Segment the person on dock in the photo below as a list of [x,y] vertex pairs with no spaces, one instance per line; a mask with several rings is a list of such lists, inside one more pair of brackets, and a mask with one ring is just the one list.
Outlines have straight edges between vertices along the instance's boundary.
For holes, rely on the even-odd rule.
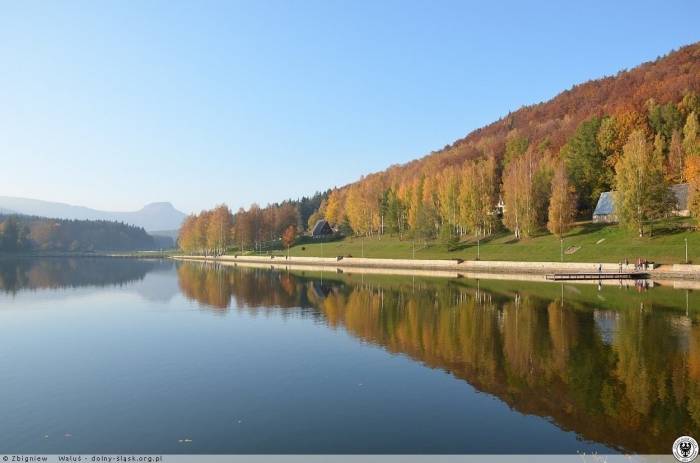
[[621,261],[619,263],[619,273],[622,273],[623,265]]
[[598,268],[598,272],[599,274],[602,273],[602,264],[599,263]]

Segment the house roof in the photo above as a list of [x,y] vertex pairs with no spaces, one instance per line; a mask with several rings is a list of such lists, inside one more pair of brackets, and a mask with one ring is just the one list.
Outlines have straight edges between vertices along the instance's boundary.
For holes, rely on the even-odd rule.
[[609,215],[614,213],[614,195],[612,191],[611,191],[601,193],[595,209],[592,215]]
[[[593,214],[595,216],[600,216],[613,214],[615,207],[614,192],[611,191],[601,193],[601,194]],[[687,183],[669,185],[669,189],[674,195],[676,204],[675,205],[675,210],[680,211],[684,211],[688,209],[688,193],[689,189]]]
[[675,197],[677,210],[684,211],[688,209],[688,193],[689,189],[687,183],[683,183],[670,186],[669,188],[673,193]]
[[329,224],[326,220],[322,219],[317,221],[313,228],[311,233],[313,237],[315,235],[328,234],[332,231]]

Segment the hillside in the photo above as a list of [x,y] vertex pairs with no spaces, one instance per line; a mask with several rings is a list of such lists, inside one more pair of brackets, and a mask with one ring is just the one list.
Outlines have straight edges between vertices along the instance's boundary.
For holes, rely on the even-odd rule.
[[35,252],[89,252],[153,250],[172,247],[173,239],[150,236],[143,228],[117,222],[57,219],[22,215],[0,215],[0,253]]
[[171,230],[179,228],[186,215],[174,208],[172,204],[168,202],[151,203],[136,211],[124,212],[104,211],[62,203],[16,197],[0,196],[0,212],[13,213],[61,219],[90,220],[98,220],[122,222],[151,231],[156,230]]
[[[275,204],[262,208],[254,205],[230,218],[205,212],[192,218],[182,241],[189,250],[222,249],[228,240],[240,250],[262,250],[280,240],[284,231],[292,227],[291,233],[304,230],[323,217],[344,235],[367,236],[392,235],[403,239],[440,240],[450,248],[473,237],[486,238],[507,230],[518,240],[548,232],[563,237],[571,230],[574,219],[590,220],[601,192],[620,189],[620,208],[614,212],[626,231],[643,237],[649,230],[651,222],[675,214],[679,205],[667,194],[672,184],[690,183],[687,208],[694,217],[700,214],[700,198],[693,193],[700,190],[700,43],[695,43],[616,75],[579,84],[547,101],[520,109],[420,159],[393,166],[321,195],[317,211],[303,216],[294,204]],[[230,237],[218,232],[222,226],[209,226],[214,217],[224,224],[232,223]]]
[[620,71],[617,75],[589,81],[562,92],[548,101],[529,106],[525,106],[484,127],[474,130],[466,136],[420,159],[401,165],[391,166],[385,171],[374,174],[391,180],[415,178],[423,173],[438,170],[489,154],[494,154],[499,160],[504,156],[507,138],[515,134],[528,140],[530,145],[537,145],[546,141],[552,151],[556,152],[563,146],[582,122],[594,116],[600,117],[628,113],[645,114],[647,102],[652,99],[658,103],[679,102],[688,91],[700,92],[700,42],[684,47],[654,61],[642,64],[630,70]]

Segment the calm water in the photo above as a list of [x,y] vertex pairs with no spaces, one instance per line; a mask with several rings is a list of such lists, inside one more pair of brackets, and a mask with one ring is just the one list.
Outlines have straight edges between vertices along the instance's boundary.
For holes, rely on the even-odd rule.
[[672,442],[681,434],[700,435],[700,297],[694,292],[659,286],[644,291],[628,288],[528,282],[357,275],[234,268],[188,263],[110,259],[28,259],[0,261],[0,453],[555,453],[600,452],[669,453]]

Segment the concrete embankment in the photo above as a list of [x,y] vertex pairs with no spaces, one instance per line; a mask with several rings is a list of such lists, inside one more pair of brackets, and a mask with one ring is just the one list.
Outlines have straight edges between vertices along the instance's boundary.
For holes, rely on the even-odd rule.
[[[173,258],[183,260],[194,260],[227,263],[246,263],[265,264],[275,266],[295,266],[343,268],[386,269],[401,270],[471,273],[508,274],[514,275],[521,274],[541,275],[559,272],[596,272],[600,269],[604,272],[618,272],[621,265],[612,263],[534,262],[490,261],[432,260],[408,259],[338,258],[267,256],[229,256],[209,257],[182,255]],[[648,272],[653,278],[666,279],[700,279],[700,265],[675,265],[662,265]],[[634,269],[633,264],[622,265],[622,271],[630,271]]]

